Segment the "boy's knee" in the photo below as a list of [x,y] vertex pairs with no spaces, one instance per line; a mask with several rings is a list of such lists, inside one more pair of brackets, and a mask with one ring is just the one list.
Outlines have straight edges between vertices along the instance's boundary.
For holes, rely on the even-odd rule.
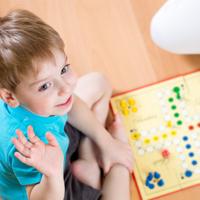
[[111,96],[112,92],[112,87],[110,82],[107,77],[103,74],[99,72],[93,72],[92,75],[95,80],[94,81],[95,84],[97,84],[98,90],[99,90],[105,94],[107,94]]
[[77,95],[83,100],[87,103],[90,108],[100,100],[104,99],[104,100],[108,101],[110,98],[112,94],[112,89],[111,84],[107,78],[106,77],[106,76],[101,73],[97,72],[92,72],[88,74],[81,77],[80,78],[77,85],[75,89],[75,94]]

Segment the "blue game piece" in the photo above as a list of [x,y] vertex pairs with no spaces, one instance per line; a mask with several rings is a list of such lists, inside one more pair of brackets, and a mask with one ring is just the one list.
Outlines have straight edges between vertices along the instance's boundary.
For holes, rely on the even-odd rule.
[[157,184],[159,187],[165,186],[164,185],[164,180],[162,179],[160,179]]
[[197,165],[197,161],[195,160],[193,160],[192,163],[192,165]]
[[158,172],[154,172],[154,178],[159,179],[160,178],[160,174]]
[[154,189],[155,185],[151,183],[150,182],[148,186],[149,188],[150,189]]
[[187,135],[186,137],[185,135],[183,138],[184,141],[187,141],[188,139]]
[[187,177],[191,177],[192,175],[192,171],[188,170],[185,171],[185,176]]
[[188,143],[185,147],[188,149],[192,148],[191,147],[190,143],[189,145]]
[[154,187],[155,187],[153,183],[150,183],[147,179],[145,185],[150,189],[154,189]]
[[194,155],[193,151],[192,153],[191,151],[189,154],[189,157],[193,157]]
[[150,181],[153,179],[153,173],[151,172],[150,171],[147,177],[147,180]]
[[148,187],[149,187],[150,182],[146,179],[145,185]]

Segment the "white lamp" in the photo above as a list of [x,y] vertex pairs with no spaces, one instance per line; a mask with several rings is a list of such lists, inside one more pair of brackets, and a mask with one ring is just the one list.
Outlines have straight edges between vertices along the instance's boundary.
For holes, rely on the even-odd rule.
[[168,0],[153,17],[151,23],[151,32],[152,40],[160,47],[166,50],[174,53],[183,54],[200,54],[200,0]]

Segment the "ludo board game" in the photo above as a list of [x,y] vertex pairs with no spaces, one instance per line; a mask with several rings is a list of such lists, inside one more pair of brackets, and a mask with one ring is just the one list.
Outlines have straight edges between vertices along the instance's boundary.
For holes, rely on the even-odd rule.
[[152,199],[189,187],[200,184],[200,70],[193,73],[178,77],[142,88],[126,92],[113,96],[111,100],[111,106],[114,113],[119,113],[122,117],[123,123],[131,145],[135,161],[134,170],[134,177],[142,199]]

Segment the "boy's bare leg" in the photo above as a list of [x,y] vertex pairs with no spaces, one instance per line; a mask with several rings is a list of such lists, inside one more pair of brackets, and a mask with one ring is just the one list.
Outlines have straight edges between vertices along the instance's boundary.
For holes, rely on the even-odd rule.
[[[85,102],[86,102],[89,107],[103,126],[105,126],[105,122],[107,117],[109,106],[109,101],[111,96],[112,90],[110,85],[106,79],[101,74],[93,72],[80,78],[78,82],[77,86],[75,90],[75,94],[81,98]],[[100,178],[100,170],[96,159],[94,149],[95,151],[94,145],[89,138],[85,138],[81,143],[79,150],[79,160],[75,161],[72,165],[72,172],[79,180],[92,187],[99,189],[101,185]]]
[[[109,84],[102,76],[97,73],[92,73],[81,78],[76,90],[75,93],[86,102],[91,109],[102,124],[104,125],[107,117],[109,107],[108,107],[111,94],[112,90]],[[130,200],[130,179],[129,172],[124,166],[120,165],[114,165],[106,176],[103,182],[102,191],[103,193],[102,200],[109,200],[113,199],[118,200]],[[95,158],[93,145],[87,137],[83,142],[80,148],[80,159],[77,163],[74,168],[80,170],[74,174],[81,180],[89,185],[94,186],[95,184],[99,186],[100,184],[100,172]],[[109,128],[109,132],[111,132],[112,136],[122,141],[127,142],[128,141],[121,124],[117,119]],[[92,180],[88,180],[88,177],[92,178]],[[98,87],[93,87],[96,85]]]
[[99,121],[104,125],[108,114],[109,106],[109,101],[112,94],[112,89],[110,84],[106,78],[101,74],[97,72],[93,72],[81,77],[80,78],[75,89],[75,94],[81,98],[89,107],[93,112]]
[[102,188],[102,196],[101,200],[113,200],[111,199],[118,200],[130,200],[130,178],[128,170],[124,166],[120,165],[114,165],[111,169],[107,176],[105,177]]
[[[109,172],[105,177],[102,188],[102,195],[103,193],[101,200],[112,200],[110,199],[119,200],[130,200],[130,177],[129,172],[127,168],[119,164],[116,164],[111,168]],[[116,119],[109,128],[109,132],[111,133],[113,137],[117,139],[127,143],[128,141],[120,120],[119,121],[119,117],[116,118]]]
[[74,161],[71,166],[72,168],[72,172],[77,179],[82,182],[94,188],[99,189],[101,188],[101,175],[99,167],[97,162],[96,159],[94,150],[93,145],[90,139],[86,137],[81,142],[79,149],[79,156],[78,160]]

